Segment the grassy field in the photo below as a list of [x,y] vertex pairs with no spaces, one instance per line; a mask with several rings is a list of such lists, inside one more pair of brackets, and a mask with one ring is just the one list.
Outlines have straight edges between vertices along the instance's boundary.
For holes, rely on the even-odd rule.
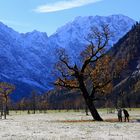
[[111,113],[107,113],[107,109],[99,109],[99,112],[102,117],[105,121],[103,122],[99,122],[93,121],[92,117],[90,115],[86,116],[84,111],[82,109],[78,112],[72,111],[74,110],[66,111],[67,110],[60,111],[48,110],[46,114],[37,112],[37,114],[27,114],[27,111],[20,111],[16,112],[14,111],[10,111],[10,115],[8,117],[7,115],[7,120],[1,119],[0,120],[0,140],[79,140],[83,139],[88,140],[139,140],[140,138],[140,109],[131,109],[131,111],[129,111],[130,115],[130,122],[123,122],[121,123],[117,121],[117,112]]

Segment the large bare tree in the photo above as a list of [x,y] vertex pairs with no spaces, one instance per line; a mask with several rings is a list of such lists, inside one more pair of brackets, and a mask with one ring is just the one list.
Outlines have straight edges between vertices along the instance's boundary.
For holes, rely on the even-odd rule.
[[111,59],[109,56],[105,55],[106,53],[105,48],[108,47],[109,40],[111,36],[111,34],[108,25],[104,25],[99,28],[93,28],[91,33],[90,33],[86,39],[87,40],[89,45],[87,47],[81,54],[81,63],[75,64],[71,63],[69,58],[66,54],[64,50],[60,50],[59,53],[59,61],[56,65],[57,69],[61,74],[58,79],[55,83],[55,85],[67,88],[80,90],[84,98],[86,104],[94,119],[95,120],[99,121],[103,121],[94,105],[95,101],[98,101],[105,93],[110,92],[111,87],[112,75],[112,68],[110,63]]

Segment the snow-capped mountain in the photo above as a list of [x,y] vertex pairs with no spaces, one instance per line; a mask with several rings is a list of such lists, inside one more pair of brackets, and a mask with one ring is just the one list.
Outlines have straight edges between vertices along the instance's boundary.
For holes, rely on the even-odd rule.
[[102,25],[109,25],[110,30],[113,34],[113,36],[110,41],[110,45],[112,46],[115,43],[130,30],[132,26],[135,22],[134,20],[126,16],[122,15],[113,15],[105,17],[101,16],[98,16],[76,17],[73,21],[68,23],[60,28],[50,37],[48,41],[48,45],[51,46],[52,43],[53,45],[53,46],[57,48],[61,47],[66,49],[70,55],[71,52],[71,56],[73,56],[75,60],[75,58],[80,55],[79,54],[85,47],[88,44],[85,38],[87,38],[87,35],[91,32],[91,28],[95,27],[99,27]]
[[74,61],[87,44],[85,37],[89,34],[91,27],[95,26],[99,26],[102,24],[108,24],[111,30],[114,34],[114,37],[112,38],[110,43],[113,44],[117,42],[124,34],[129,31],[132,26],[135,22],[135,21],[126,16],[120,15],[114,15],[106,17],[97,16],[79,17],[75,18],[74,21],[68,23],[62,27],[57,30],[54,34],[49,37],[44,33],[34,30],[33,32],[29,32],[24,34],[21,34],[8,27],[2,23],[0,23],[0,81],[7,81],[12,83],[16,85],[17,93],[16,97],[21,97],[28,94],[32,90],[36,89],[40,91],[45,91],[50,88],[50,84],[54,78],[51,74],[53,68],[53,64],[57,61],[56,56],[56,49],[59,49],[61,47],[65,48],[69,55],[73,57],[73,61]]

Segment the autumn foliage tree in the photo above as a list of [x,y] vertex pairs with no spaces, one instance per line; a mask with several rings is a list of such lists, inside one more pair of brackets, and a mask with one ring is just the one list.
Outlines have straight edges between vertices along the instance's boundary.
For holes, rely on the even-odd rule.
[[56,66],[57,66],[57,68],[61,74],[58,79],[55,83],[55,85],[67,88],[80,90],[88,107],[90,112],[94,119],[98,121],[102,121],[103,120],[100,116],[94,104],[96,100],[97,101],[100,100],[100,96],[101,96],[108,92],[112,85],[111,83],[112,79],[112,69],[110,65],[110,61],[111,59],[109,56],[105,55],[106,53],[105,49],[108,45],[109,40],[111,36],[111,34],[108,25],[104,25],[100,27],[102,28],[93,28],[91,33],[86,40],[87,40],[89,45],[87,47],[81,54],[81,63],[79,64],[74,64],[69,61],[69,57],[66,54],[64,50],[60,50],[59,53],[59,61]]
[[15,86],[11,84],[5,82],[1,82],[0,85],[0,94],[2,98],[2,103],[3,101],[2,105],[3,103],[4,118],[6,119],[6,115],[8,114],[8,106],[7,105],[10,92],[11,93],[15,90]]

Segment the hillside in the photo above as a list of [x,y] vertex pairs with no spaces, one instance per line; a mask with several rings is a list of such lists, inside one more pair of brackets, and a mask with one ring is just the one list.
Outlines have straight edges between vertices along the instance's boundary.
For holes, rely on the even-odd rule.
[[120,59],[124,59],[127,63],[127,64],[126,68],[122,71],[118,84],[114,87],[114,93],[115,91],[116,95],[120,95],[120,100],[125,100],[123,101],[125,105],[130,106],[135,104],[135,106],[139,105],[140,95],[140,24],[138,23],[135,25],[134,25],[132,29],[122,38],[119,41],[112,49],[110,53],[114,58],[115,62],[116,61]]

